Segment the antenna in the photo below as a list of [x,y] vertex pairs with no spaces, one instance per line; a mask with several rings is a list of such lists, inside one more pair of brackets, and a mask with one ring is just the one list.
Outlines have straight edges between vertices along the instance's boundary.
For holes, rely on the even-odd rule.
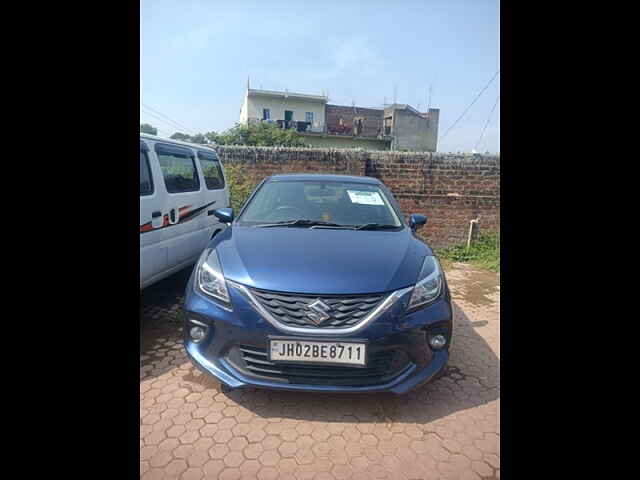
[[425,117],[427,121],[427,128],[430,128],[430,115],[429,111],[430,111],[431,100],[432,88],[432,84],[429,85],[428,93],[427,106],[426,110]]
[[250,88],[250,78],[248,75],[247,80],[247,90],[251,89]]
[[394,84],[394,91],[393,104],[396,104],[397,102],[397,84]]

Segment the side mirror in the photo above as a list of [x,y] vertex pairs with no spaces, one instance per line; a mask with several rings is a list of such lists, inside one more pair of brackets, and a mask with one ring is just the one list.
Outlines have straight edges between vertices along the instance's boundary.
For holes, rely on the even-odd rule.
[[230,223],[233,221],[234,217],[234,213],[232,208],[221,208],[223,209],[218,209],[213,212],[214,214],[221,222],[226,223]]
[[423,215],[419,214],[412,214],[410,215],[409,224],[410,228],[414,231],[423,226],[427,223],[427,217]]

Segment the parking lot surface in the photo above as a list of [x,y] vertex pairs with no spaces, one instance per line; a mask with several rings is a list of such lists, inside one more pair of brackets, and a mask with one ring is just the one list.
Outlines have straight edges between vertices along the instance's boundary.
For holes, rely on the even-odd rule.
[[454,264],[446,272],[454,299],[455,329],[450,362],[443,377],[404,396],[389,394],[324,394],[252,390],[221,391],[219,382],[197,370],[187,358],[181,340],[181,306],[184,290],[190,271],[183,271],[141,292],[140,417],[140,474],[143,479],[170,478],[194,480],[203,479],[357,479],[500,479],[500,396],[499,373],[500,289],[498,275],[479,271],[462,264]]

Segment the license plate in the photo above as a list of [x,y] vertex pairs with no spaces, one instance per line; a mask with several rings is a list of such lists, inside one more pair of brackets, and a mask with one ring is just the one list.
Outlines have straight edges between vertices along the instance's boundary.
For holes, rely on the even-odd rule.
[[309,363],[338,364],[343,365],[366,366],[366,343],[328,341],[316,341],[294,340],[272,339],[270,342],[270,360],[276,362]]

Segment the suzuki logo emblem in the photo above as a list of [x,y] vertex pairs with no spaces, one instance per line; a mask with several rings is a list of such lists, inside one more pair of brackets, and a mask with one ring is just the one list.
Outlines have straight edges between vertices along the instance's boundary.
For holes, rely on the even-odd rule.
[[326,320],[332,317],[327,312],[331,310],[331,307],[318,298],[315,301],[307,305],[307,309],[310,310],[306,315],[318,326]]

